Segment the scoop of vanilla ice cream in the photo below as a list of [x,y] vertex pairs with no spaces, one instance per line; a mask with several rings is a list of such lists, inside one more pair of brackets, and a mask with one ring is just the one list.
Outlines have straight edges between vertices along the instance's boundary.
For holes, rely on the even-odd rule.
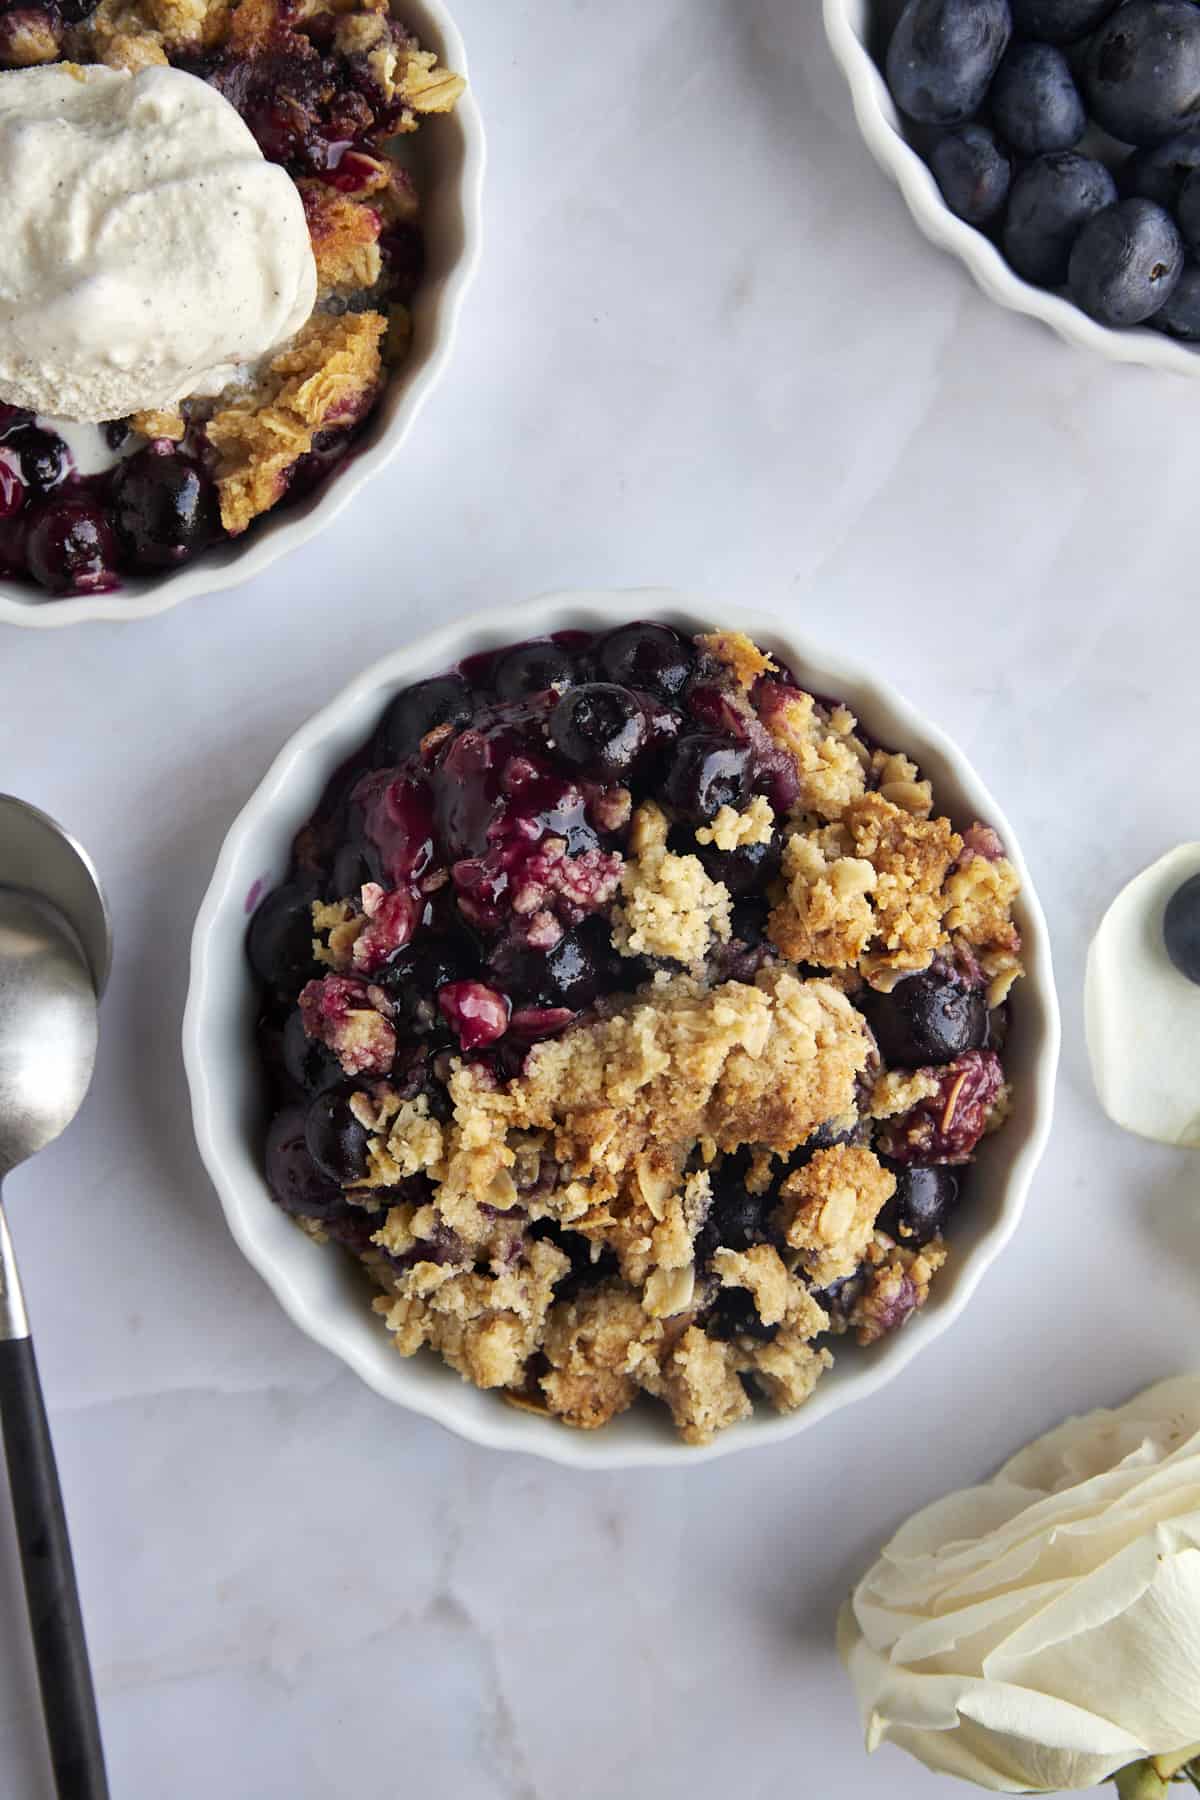
[[294,334],[313,310],[317,273],[300,196],[284,170],[265,161],[249,129],[226,98],[195,76],[162,66],[135,73],[60,64],[0,73],[0,400],[73,421],[103,421],[170,404],[188,395],[215,393]]

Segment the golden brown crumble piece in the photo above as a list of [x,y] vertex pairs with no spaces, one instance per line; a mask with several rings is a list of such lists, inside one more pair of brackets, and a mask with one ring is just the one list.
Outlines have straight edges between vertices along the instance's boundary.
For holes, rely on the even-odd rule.
[[697,842],[703,845],[715,845],[720,851],[730,851],[742,846],[768,843],[773,835],[775,813],[766,798],[760,795],[754,797],[748,806],[740,812],[728,805],[721,806],[710,824],[697,828],[695,834]]
[[931,781],[920,779],[917,765],[901,753],[877,750],[872,754],[870,766],[876,789],[886,801],[919,818],[927,819],[932,812],[933,798]]
[[836,827],[805,834],[797,831],[784,844],[781,878],[785,897],[769,916],[768,932],[772,942],[790,961],[814,963],[834,970],[855,966],[875,933],[876,921],[870,898],[878,881],[872,863],[845,853],[846,838]]
[[318,179],[296,181],[303,204],[317,269],[319,300],[333,294],[345,296],[374,286],[381,274],[381,255],[378,242],[382,222],[378,208],[366,201],[344,194]]
[[871,1119],[880,1120],[898,1116],[909,1111],[922,1100],[929,1098],[937,1092],[940,1084],[937,1075],[929,1069],[919,1070],[888,1070],[876,1079],[868,1108]]
[[739,1353],[734,1345],[711,1339],[699,1328],[691,1325],[663,1358],[657,1380],[643,1379],[646,1389],[666,1401],[677,1429],[686,1443],[705,1445],[720,1431],[750,1415],[753,1406],[738,1376]]
[[553,1300],[553,1287],[570,1268],[569,1258],[553,1244],[534,1240],[517,1262],[492,1274],[434,1262],[419,1262],[401,1278],[403,1290],[397,1297],[376,1299],[374,1308],[383,1314],[400,1354],[412,1355],[426,1343],[438,1351],[451,1367],[481,1388],[519,1386],[526,1362],[542,1338],[545,1319]]
[[632,1372],[649,1362],[656,1366],[657,1348],[663,1337],[663,1327],[646,1315],[636,1294],[617,1283],[607,1282],[551,1309],[543,1348],[551,1369],[540,1378],[539,1385],[553,1414],[580,1429],[596,1429],[632,1405],[640,1387]]
[[167,410],[154,410],[138,412],[130,418],[130,427],[135,434],[150,440],[163,439],[180,442],[186,434],[186,423],[178,407]]
[[927,1300],[933,1275],[946,1263],[947,1249],[939,1238],[916,1252],[898,1246],[882,1254],[869,1273],[863,1291],[850,1311],[849,1322],[861,1346],[869,1345],[900,1325]]
[[[711,880],[697,856],[673,854],[662,843],[647,843],[645,848],[626,862],[621,878],[621,899],[613,911],[612,942],[623,956],[647,955],[676,961],[690,967],[701,962],[714,941],[729,941],[731,896],[723,884]],[[639,842],[658,828],[653,820],[646,831],[637,833]]]
[[713,1268],[723,1287],[743,1288],[750,1293],[759,1317],[766,1326],[781,1323],[787,1311],[791,1283],[788,1272],[776,1249],[771,1244],[755,1245],[743,1253],[725,1248],[718,1249],[713,1258]]
[[[1016,869],[1000,851],[999,841],[991,830],[976,824],[964,836],[964,849],[957,865],[948,875],[945,886],[945,923],[948,930],[969,947],[988,985],[988,1005],[994,1007],[1002,1003],[1017,978],[1024,972],[1018,953],[1022,944],[1011,910],[1020,888]],[[981,841],[990,853],[982,854],[972,846]]]
[[739,687],[744,691],[749,691],[761,676],[778,671],[776,665],[749,637],[740,632],[717,632],[696,637],[697,645],[728,670]]
[[942,890],[948,871],[961,853],[962,841],[944,817],[922,820],[871,792],[848,806],[844,819],[855,855],[871,863],[877,879],[871,896],[875,919],[875,947],[859,966],[868,979],[890,972],[923,970],[946,937],[942,921],[945,903]]
[[895,1193],[895,1177],[868,1148],[842,1144],[816,1151],[807,1164],[790,1174],[782,1184],[778,1223],[784,1228],[787,1245],[800,1252],[801,1265],[819,1287],[855,1273],[873,1236],[875,1221],[882,1206]]
[[4,68],[26,68],[55,62],[61,54],[61,44],[57,24],[57,14],[53,17],[45,9],[31,7],[25,10],[16,10],[9,15],[4,40]]
[[275,356],[253,392],[213,415],[206,433],[218,456],[216,475],[222,519],[225,529],[236,536],[281,497],[291,466],[311,449],[316,432],[353,423],[367,411],[381,380],[380,340],[387,325],[381,314],[369,312],[336,316],[316,314],[303,327],[290,346]]
[[843,706],[827,713],[810,694],[794,689],[775,688],[763,708],[763,722],[776,743],[793,754],[799,777],[799,797],[796,810],[828,821],[841,818],[849,804],[864,793],[868,752],[855,733],[857,721]]
[[780,1328],[770,1341],[743,1340],[747,1348],[746,1360],[741,1366],[752,1375],[755,1384],[779,1412],[795,1411],[809,1398],[821,1375],[834,1361],[828,1349],[814,1347],[812,1340],[829,1327],[829,1318],[802,1283],[794,1277],[789,1284],[786,1307]]

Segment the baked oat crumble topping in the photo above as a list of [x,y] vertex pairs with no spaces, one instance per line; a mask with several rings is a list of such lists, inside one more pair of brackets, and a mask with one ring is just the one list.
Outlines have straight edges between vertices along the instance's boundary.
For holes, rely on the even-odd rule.
[[369,745],[338,776],[297,843],[292,877],[255,915],[249,949],[267,997],[261,1030],[279,1101],[267,1148],[274,1197],[303,1223],[357,1253],[380,1293],[373,1305],[401,1355],[432,1349],[468,1381],[578,1428],[597,1429],[645,1396],[664,1405],[684,1440],[702,1444],[764,1402],[785,1412],[805,1403],[843,1335],[869,1346],[923,1306],[946,1254],[966,1165],[1009,1106],[1001,1059],[1009,988],[1020,972],[1015,873],[988,827],[954,830],[911,758],[870,745],[846,707],[817,700],[740,633],[713,633],[689,643],[662,626],[633,625],[596,639],[573,633],[485,656],[396,696]]

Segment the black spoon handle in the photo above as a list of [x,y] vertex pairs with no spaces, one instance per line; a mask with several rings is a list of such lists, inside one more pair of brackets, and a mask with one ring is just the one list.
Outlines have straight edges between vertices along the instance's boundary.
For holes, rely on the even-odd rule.
[[50,1751],[59,1800],[108,1800],[109,1794],[92,1680],[66,1519],[32,1339],[25,1335],[0,1341],[0,1409],[11,1494]]

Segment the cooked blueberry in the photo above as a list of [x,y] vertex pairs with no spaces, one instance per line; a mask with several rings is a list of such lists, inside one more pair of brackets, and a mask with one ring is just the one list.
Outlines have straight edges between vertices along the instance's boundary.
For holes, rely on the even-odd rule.
[[938,142],[931,153],[930,162],[944,199],[951,211],[971,224],[980,225],[988,222],[1001,211],[1008,196],[1012,174],[1010,158],[998,144],[993,133],[983,125],[969,124],[947,133]]
[[599,776],[622,778],[632,773],[646,744],[646,724],[643,712],[635,697],[623,687],[608,683],[588,683],[571,690],[560,700],[551,715],[550,730],[559,755],[576,767]]
[[722,851],[714,845],[692,845],[710,879],[723,883],[734,899],[760,892],[777,873],[781,862],[782,846],[777,834],[764,843],[752,843],[740,845],[729,851]]
[[891,1168],[896,1180],[896,1191],[877,1217],[876,1226],[906,1247],[919,1248],[944,1232],[948,1218],[958,1198],[958,1179],[953,1170],[943,1165],[926,1166],[892,1164]]
[[103,592],[115,586],[116,546],[106,514],[90,499],[65,497],[44,502],[30,520],[25,540],[25,553],[31,573],[44,588],[57,595]]
[[766,898],[750,898],[735,901],[731,909],[731,939],[755,949],[765,939],[770,908]]
[[1200,166],[1200,128],[1179,134],[1158,145],[1136,151],[1128,158],[1119,171],[1119,184],[1123,195],[1144,197],[1172,212],[1176,211],[1183,185],[1189,175]]
[[353,840],[340,846],[334,858],[329,886],[331,898],[341,898],[357,894],[365,883],[379,880],[381,869],[378,857],[371,847],[360,841]]
[[1200,983],[1200,874],[1185,881],[1172,896],[1166,907],[1163,922],[1163,939],[1169,957],[1174,966],[1192,982]]
[[1190,342],[1200,341],[1200,266],[1187,262],[1174,289],[1163,306],[1148,322],[1153,327],[1175,338]]
[[276,888],[263,899],[251,919],[247,934],[247,952],[254,971],[267,986],[281,992],[294,992],[317,971],[312,952],[313,928],[311,907],[315,894],[311,882],[292,882]]
[[424,680],[400,692],[388,706],[380,725],[379,740],[383,760],[388,763],[399,762],[416,750],[424,737],[437,727],[448,723],[459,729],[469,722],[473,713],[471,690],[460,676],[450,675]]
[[1104,326],[1123,327],[1140,324],[1157,312],[1171,295],[1184,267],[1184,248],[1180,234],[1169,214],[1152,202],[1134,197],[1097,213],[1082,229],[1071,251],[1068,276],[1071,295],[1082,309]]
[[528,945],[507,941],[498,946],[488,962],[488,976],[520,1005],[548,1008],[565,1007],[577,1012],[592,1003],[600,989],[600,981],[596,965],[584,939],[578,931],[567,931],[553,948],[543,951]]
[[362,1180],[366,1176],[368,1132],[350,1109],[350,1090],[341,1087],[320,1092],[310,1104],[305,1117],[305,1140],[314,1164],[330,1181],[345,1185]]
[[905,977],[888,994],[865,988],[856,1001],[871,1027],[885,1062],[893,1066],[916,1067],[944,1064],[971,1049],[981,1048],[987,1040],[988,1016],[985,992],[928,971]]
[[446,1028],[436,1005],[437,990],[478,971],[478,954],[465,934],[440,934],[421,932],[413,942],[393,954],[375,978],[394,1001],[397,1027],[422,1037]]
[[664,797],[686,819],[697,824],[710,821],[725,804],[739,811],[750,792],[752,756],[748,747],[717,736],[699,734],[680,739],[674,747],[664,785]]
[[725,1157],[712,1176],[712,1200],[708,1214],[697,1235],[695,1253],[696,1266],[704,1267],[718,1247],[741,1251],[765,1240],[767,1233],[767,1217],[777,1202],[774,1191],[761,1194],[751,1193],[746,1186],[746,1177],[749,1167],[749,1153],[743,1151]]
[[1117,200],[1116,185],[1110,172],[1100,162],[1073,151],[1060,151],[1040,156],[1019,174],[1013,184],[1003,235],[1003,250],[1017,273],[1030,282],[1049,287],[1061,287],[1067,280],[1071,249],[1085,221]]
[[951,125],[964,122],[978,110],[1010,39],[1012,22],[1008,0],[908,0],[890,41],[886,61],[887,82],[898,107],[913,120],[930,125]]
[[1161,143],[1200,121],[1200,10],[1188,0],[1126,0],[1091,40],[1084,72],[1085,94],[1093,117],[1105,130],[1124,142],[1143,146]]
[[207,547],[219,533],[220,525],[215,486],[208,475],[196,462],[174,450],[152,445],[123,462],[114,477],[112,491],[113,518],[119,544],[129,566],[149,570],[179,565]]
[[595,654],[597,671],[604,680],[651,693],[672,701],[680,695],[694,667],[695,653],[691,644],[670,628],[651,623],[637,623],[614,630],[599,641]]
[[265,1154],[267,1183],[275,1200],[289,1214],[323,1220],[329,1217],[344,1204],[340,1189],[317,1168],[308,1149],[305,1128],[306,1112],[299,1106],[285,1109],[274,1117],[268,1129]]
[[324,1043],[307,1035],[300,1012],[294,1009],[288,1017],[282,1033],[282,1063],[288,1077],[296,1087],[310,1094],[316,1094],[340,1083],[344,1078],[340,1062]]
[[999,67],[991,89],[992,116],[998,132],[1019,155],[1032,156],[1073,147],[1083,135],[1088,119],[1066,57],[1057,48],[1043,43],[1019,42],[1010,46]]
[[560,646],[547,640],[518,645],[503,653],[493,666],[492,681],[496,693],[502,700],[513,700],[554,688],[562,692],[573,684],[575,678],[573,658]]
[[1200,169],[1184,178],[1177,204],[1177,217],[1182,234],[1193,254],[1200,253]]
[[779,1331],[779,1323],[767,1325],[763,1322],[751,1294],[743,1288],[721,1288],[716,1298],[706,1326],[709,1337],[726,1340],[739,1336],[745,1336],[764,1341],[772,1341]]
[[56,435],[33,425],[9,434],[6,440],[18,453],[22,478],[27,486],[36,493],[44,495],[60,483],[69,471],[70,465],[66,444]]
[[1011,0],[1014,28],[1020,35],[1055,44],[1071,43],[1087,35],[1114,10],[1119,0]]

